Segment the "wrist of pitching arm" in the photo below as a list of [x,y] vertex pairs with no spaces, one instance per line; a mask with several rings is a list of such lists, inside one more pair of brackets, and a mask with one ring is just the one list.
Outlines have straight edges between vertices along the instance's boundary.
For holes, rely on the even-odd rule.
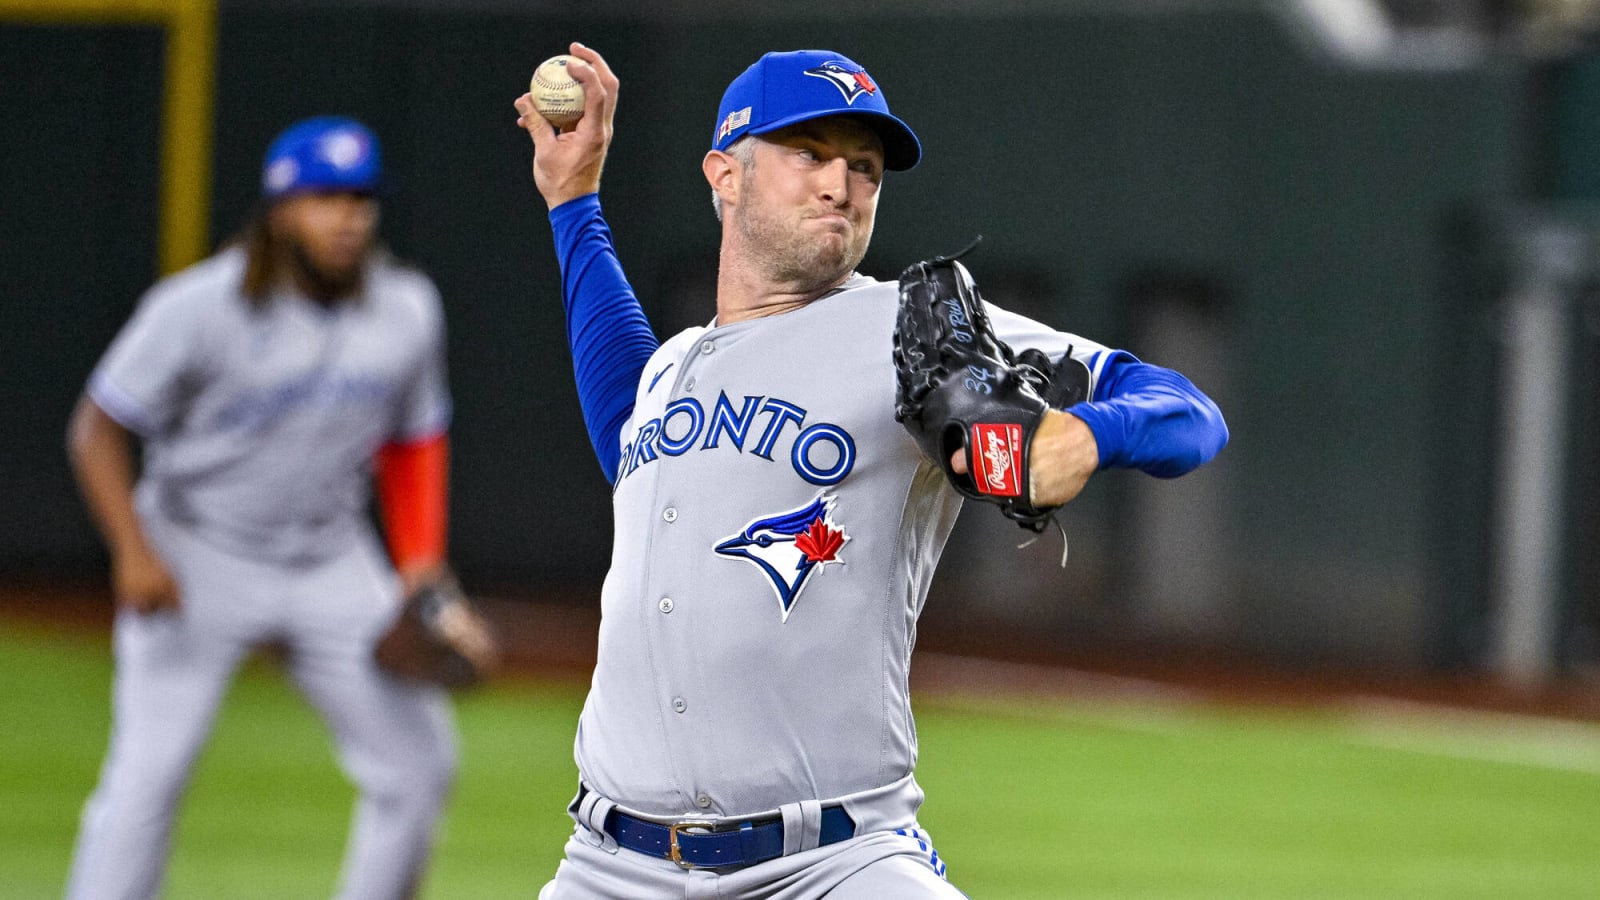
[[1098,443],[1101,468],[1133,468],[1158,477],[1178,477],[1211,460],[1229,440],[1227,426],[1217,405],[1179,372],[1138,361],[1130,355],[1119,351],[1117,357],[1105,366],[1093,398],[1065,410],[1086,422]]
[[390,554],[396,568],[403,574],[431,570],[443,565],[446,552],[448,486],[448,439],[444,433],[412,441],[389,443],[380,449],[375,460],[375,477],[379,509]]

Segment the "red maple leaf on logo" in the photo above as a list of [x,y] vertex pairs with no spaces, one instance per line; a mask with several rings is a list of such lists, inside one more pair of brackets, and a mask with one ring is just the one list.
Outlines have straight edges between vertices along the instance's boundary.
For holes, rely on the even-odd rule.
[[861,89],[870,94],[876,93],[877,88],[865,71],[853,73],[854,79]]
[[795,542],[796,548],[803,552],[809,562],[817,563],[837,561],[837,554],[846,539],[842,532],[829,526],[819,517],[813,521],[806,531],[797,535]]

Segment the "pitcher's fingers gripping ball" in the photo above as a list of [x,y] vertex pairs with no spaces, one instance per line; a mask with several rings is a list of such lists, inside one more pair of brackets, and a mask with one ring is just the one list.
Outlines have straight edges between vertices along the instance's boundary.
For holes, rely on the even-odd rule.
[[[998,505],[1004,515],[1031,531],[1043,531],[1057,507],[1037,507],[1032,499],[1028,449],[1047,408],[1061,408],[1088,398],[1089,371],[1068,352],[1056,366],[1041,351],[1030,349],[1016,354],[996,336],[971,273],[952,257],[938,257],[911,265],[900,276],[900,300],[893,342],[897,381],[896,416],[962,495]],[[965,454],[968,473],[957,473],[950,461],[957,451]]]
[[581,61],[576,57],[562,53],[539,64],[530,82],[530,95],[536,111],[554,126],[565,130],[574,126],[584,115],[584,88],[568,71],[569,64]]

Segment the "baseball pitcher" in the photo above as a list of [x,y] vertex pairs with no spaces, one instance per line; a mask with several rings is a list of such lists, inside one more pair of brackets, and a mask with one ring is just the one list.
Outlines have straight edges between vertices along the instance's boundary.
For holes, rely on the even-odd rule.
[[614,487],[615,553],[603,586],[598,659],[574,747],[580,782],[569,810],[576,827],[544,899],[664,897],[869,899],[962,897],[917,815],[923,796],[913,774],[918,751],[907,682],[918,618],[939,556],[965,496],[990,503],[1024,527],[1037,530],[1101,468],[1127,467],[1170,478],[1192,470],[1220,451],[1228,436],[1218,408],[1182,375],[986,304],[963,265],[940,257],[909,267],[897,282],[859,274],[886,172],[912,169],[923,153],[913,130],[889,111],[883,88],[865,68],[835,51],[767,53],[730,83],[718,109],[702,166],[722,228],[714,319],[658,343],[617,261],[597,194],[620,83],[598,52],[573,43],[569,70],[585,89],[583,118],[559,130],[541,118],[530,95],[515,102],[534,147],[533,177],[550,210],[583,415],[603,471]]

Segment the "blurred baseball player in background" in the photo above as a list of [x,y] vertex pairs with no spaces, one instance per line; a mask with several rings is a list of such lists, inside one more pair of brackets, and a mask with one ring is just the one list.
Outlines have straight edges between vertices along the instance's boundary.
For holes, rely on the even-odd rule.
[[[109,547],[116,612],[112,735],[99,783],[84,810],[67,893],[83,900],[154,897],[160,888],[176,808],[235,670],[254,647],[269,642],[286,647],[288,673],[332,731],[340,764],[359,790],[338,896],[389,900],[413,895],[422,876],[456,765],[455,733],[447,694],[438,686],[394,678],[374,664],[373,648],[408,590],[444,568],[448,416],[441,301],[427,276],[397,263],[376,245],[381,150],[372,132],[352,119],[319,116],[288,127],[269,147],[262,178],[264,207],[233,245],[152,287],[95,369],[70,425],[69,450],[82,493]],[[391,557],[387,559],[366,512],[373,468]],[[136,484],[130,431],[143,442],[143,467]]]
[[[574,746],[581,784],[570,810],[577,826],[543,898],[830,898],[834,900],[959,897],[917,816],[923,795],[913,776],[917,748],[907,683],[916,625],[935,565],[962,503],[943,470],[896,421],[897,286],[855,272],[869,242],[884,171],[911,169],[922,155],[916,135],[890,111],[876,79],[843,54],[813,50],[767,54],[732,81],[723,97],[703,166],[722,228],[715,319],[659,344],[621,271],[596,194],[611,137],[619,80],[597,52],[575,43],[573,73],[586,90],[584,118],[560,133],[539,117],[528,94],[515,103],[534,146],[533,177],[550,210],[584,418],[604,473],[614,486],[615,556],[604,584],[597,664]],[[1073,499],[1097,469],[1128,466],[1163,476],[1181,475],[1210,459],[1228,440],[1218,408],[1182,375],[992,307],[993,327],[1006,342],[1082,369],[1087,400],[1043,413],[1025,462],[1033,503],[1049,509]],[[974,461],[959,453],[949,465],[963,473]]]

